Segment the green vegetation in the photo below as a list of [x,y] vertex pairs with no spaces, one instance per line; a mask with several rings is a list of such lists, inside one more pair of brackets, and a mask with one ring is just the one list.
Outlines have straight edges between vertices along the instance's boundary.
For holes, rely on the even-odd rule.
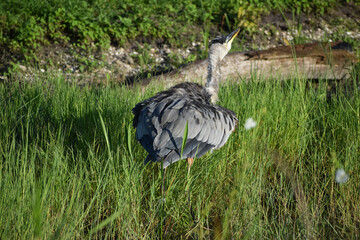
[[[252,50],[266,45],[283,42],[284,38],[278,31],[288,31],[294,44],[312,41],[309,32],[302,34],[302,28],[318,29],[318,17],[325,17],[327,13],[339,8],[352,8],[353,4],[360,5],[360,0],[350,1],[342,1],[278,0],[274,1],[242,0],[209,1],[195,0],[176,1],[144,0],[137,1],[97,0],[90,1],[80,0],[52,0],[48,1],[34,0],[0,0],[0,47],[2,54],[0,61],[0,77],[4,78],[21,73],[30,74],[38,69],[55,70],[85,73],[107,70],[115,72],[122,68],[107,57],[110,45],[127,50],[127,54],[134,59],[130,63],[135,69],[139,65],[142,69],[136,78],[157,72],[167,71],[196,59],[207,57],[207,45],[209,41],[209,35],[214,36],[220,32],[228,32],[237,27],[241,28],[240,40],[233,45],[233,50],[249,50],[248,46],[243,48],[244,43],[253,42]],[[344,40],[352,44],[358,56],[360,42],[347,32],[357,32],[356,15],[356,9],[338,16],[334,12],[326,20],[334,31],[321,36],[321,40]],[[159,64],[148,50],[162,48],[166,45],[173,49],[191,47],[194,42],[200,42],[202,47],[194,47],[188,56],[180,56],[171,52],[166,57],[166,64]],[[270,14],[278,15],[270,23],[264,22],[264,18]],[[279,18],[280,22],[285,21],[286,25],[278,26]],[[309,17],[304,26],[304,15]],[[132,51],[139,53],[131,56]],[[122,80],[126,77],[118,77]]]
[[92,1],[76,0],[53,0],[49,1],[33,0],[8,0],[0,2],[0,47],[7,47],[12,50],[27,53],[36,49],[40,46],[56,43],[65,44],[70,43],[77,47],[88,48],[92,46],[100,47],[108,47],[110,43],[115,44],[123,44],[128,41],[137,38],[160,38],[174,44],[180,44],[176,37],[185,34],[194,36],[194,29],[189,26],[213,25],[228,30],[240,25],[246,30],[253,31],[257,21],[263,13],[278,9],[294,11],[298,14],[302,12],[313,12],[323,14],[326,10],[334,5],[338,1],[317,1],[303,0],[291,1],[287,0],[277,1],[260,1],[256,0],[246,1],[234,1],[230,0],[222,1],[201,1],[197,0],[175,1],[141,0],[136,2],[128,0],[119,1],[115,0],[96,0]]
[[[160,238],[161,234],[166,239],[217,237],[238,239],[311,238],[338,239],[358,238],[360,234],[360,174],[360,96],[358,92],[347,91],[345,96],[340,89],[329,101],[323,84],[317,89],[306,89],[305,80],[297,79],[284,83],[274,81],[250,82],[222,86],[220,93],[220,104],[235,111],[239,119],[239,126],[224,147],[195,161],[188,176],[186,161],[181,161],[169,167],[166,174],[166,202],[161,204],[161,172],[158,164],[142,165],[146,152],[134,138],[131,109],[137,102],[152,95],[160,89],[148,89],[142,95],[137,87],[130,89],[119,87],[80,88],[67,84],[60,77],[42,76],[33,83],[16,83],[0,85],[0,207],[0,239],[45,239],[104,238],[137,239]],[[349,176],[349,181],[341,185],[335,182],[335,170],[343,167]],[[246,131],[243,123],[251,116],[258,124],[254,129]],[[190,194],[192,207],[198,223],[194,224],[189,210],[187,188]]]

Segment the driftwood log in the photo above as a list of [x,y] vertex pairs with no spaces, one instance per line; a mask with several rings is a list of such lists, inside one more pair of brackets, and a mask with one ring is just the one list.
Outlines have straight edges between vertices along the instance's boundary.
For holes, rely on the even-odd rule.
[[[319,79],[340,80],[348,77],[352,65],[357,61],[355,56],[352,52],[351,46],[344,42],[339,42],[329,43],[318,43],[302,44],[291,46],[282,46],[265,50],[242,52],[235,52],[228,55],[223,59],[221,66],[222,79],[230,81],[249,80],[250,78],[261,79],[277,79],[284,80],[299,77],[306,79]],[[207,71],[207,59],[200,60],[185,66],[172,72],[156,76],[142,81],[144,87],[150,83],[163,83],[167,87],[172,86],[180,82],[187,81],[203,83],[206,81]]]

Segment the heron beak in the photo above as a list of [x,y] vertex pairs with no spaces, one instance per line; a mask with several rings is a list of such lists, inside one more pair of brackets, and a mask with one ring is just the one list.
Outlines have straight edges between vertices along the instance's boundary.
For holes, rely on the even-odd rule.
[[227,44],[231,44],[234,39],[240,31],[240,28],[237,29],[229,34],[226,38],[226,42]]

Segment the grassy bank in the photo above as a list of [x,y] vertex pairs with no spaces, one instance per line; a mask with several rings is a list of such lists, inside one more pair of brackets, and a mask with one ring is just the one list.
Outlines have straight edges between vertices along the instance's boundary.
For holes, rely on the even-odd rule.
[[[220,93],[220,104],[237,112],[240,124],[224,147],[195,161],[189,176],[185,160],[168,167],[166,175],[167,196],[163,205],[161,199],[161,176],[158,163],[147,166],[142,164],[146,154],[143,148],[136,142],[131,124],[132,119],[131,108],[139,101],[154,94],[158,89],[149,89],[142,95],[138,89],[129,90],[121,87],[89,89],[68,85],[60,77],[40,76],[48,80],[27,84],[0,85],[0,191],[0,238],[5,239],[52,238],[56,239],[93,238],[126,238],[130,239],[153,238],[197,238],[221,236],[225,239],[254,238],[359,238],[360,216],[359,200],[360,172],[359,158],[360,154],[360,97],[358,92],[346,96],[340,91],[329,100],[323,87],[305,90],[305,82],[299,78],[284,84],[270,81],[261,83],[253,82],[223,86]],[[340,185],[335,180],[335,170],[343,167],[349,176],[349,181]],[[243,124],[250,116],[258,123],[254,129],[246,131]],[[191,217],[186,190],[188,187],[197,224]]]
[[332,41],[341,40],[350,43],[353,47],[355,54],[359,55],[358,26],[356,19],[359,14],[360,1],[319,1],[295,0],[259,1],[255,0],[243,1],[201,1],[197,0],[175,1],[141,1],[96,0],[92,1],[74,0],[28,1],[9,0],[0,2],[0,80],[19,76],[27,78],[39,71],[43,72],[60,71],[71,74],[98,75],[89,77],[89,82],[95,79],[106,80],[106,73],[110,72],[119,76],[117,81],[125,81],[127,77],[138,79],[148,75],[169,71],[195,60],[206,58],[209,39],[220,33],[227,33],[237,27],[241,28],[239,36],[233,45],[233,50],[242,51],[262,49],[285,44],[296,44],[317,41]]
[[[327,10],[348,1],[338,3],[334,0],[328,1],[307,1],[302,0],[292,1],[285,0],[273,1],[201,1],[197,0],[175,1],[148,1],[142,0],[135,3],[131,1],[103,0],[87,1],[79,0],[57,0],[47,1],[33,0],[29,1],[9,0],[0,2],[0,46],[5,47],[13,51],[19,51],[26,55],[36,50],[41,46],[56,44],[70,44],[74,47],[89,48],[95,46],[99,48],[107,48],[110,44],[117,45],[136,39],[161,39],[165,42],[176,45],[189,44],[178,40],[178,36],[190,36],[190,41],[198,35],[198,31],[193,27],[200,26],[206,35],[211,26],[228,31],[239,25],[243,31],[251,32],[256,31],[257,23],[262,15],[273,10],[293,12],[296,16],[302,13],[314,13],[322,16]],[[355,4],[360,4],[357,0]]]

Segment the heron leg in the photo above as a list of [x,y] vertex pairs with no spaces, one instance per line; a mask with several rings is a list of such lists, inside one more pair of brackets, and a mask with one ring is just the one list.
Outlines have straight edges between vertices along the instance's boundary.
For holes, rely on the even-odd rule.
[[188,171],[190,171],[190,169],[194,161],[194,158],[187,158],[188,164]]
[[163,168],[162,171],[163,171],[162,178],[162,197],[165,198],[165,194],[166,190],[165,192],[166,189],[165,184],[165,180],[166,168]]
[[194,158],[187,158],[188,164],[188,182],[189,180],[188,185],[189,183],[188,188],[186,191],[188,195],[188,200],[190,212],[191,215],[195,224],[197,223],[197,221],[195,217],[195,214],[192,207],[191,203],[190,194],[191,182],[190,171],[192,165],[194,161]]

